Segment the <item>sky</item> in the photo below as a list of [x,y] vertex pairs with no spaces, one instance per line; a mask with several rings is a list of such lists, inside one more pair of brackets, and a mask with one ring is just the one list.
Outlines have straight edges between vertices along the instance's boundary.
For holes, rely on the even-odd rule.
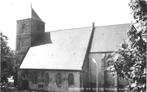
[[62,29],[67,29],[83,27],[87,27],[92,26],[92,22],[94,22],[96,26],[108,25],[119,24],[127,23],[131,23],[131,11],[128,5],[129,1],[131,0],[1,0],[0,3],[0,31],[9,38],[8,43],[8,44],[11,48],[11,49],[15,50],[16,44],[16,21],[22,19],[30,18],[31,14],[31,5],[32,3],[32,7],[40,17],[45,23],[45,31],[54,31]]

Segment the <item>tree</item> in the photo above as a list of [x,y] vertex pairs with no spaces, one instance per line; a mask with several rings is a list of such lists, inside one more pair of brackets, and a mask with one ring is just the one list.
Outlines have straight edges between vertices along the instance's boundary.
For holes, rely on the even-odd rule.
[[144,39],[143,38],[143,34],[146,34],[147,32],[147,2],[144,0],[131,0],[129,4],[129,5],[132,10],[132,14],[134,19],[130,29],[127,34],[128,36],[129,42],[126,42],[122,44],[122,48],[121,48],[117,51],[112,54],[113,58],[113,62],[111,68],[111,69],[116,71],[119,78],[120,77],[121,77],[127,80],[128,80],[129,84],[128,86],[132,92],[134,91],[141,92],[145,92],[146,88],[146,57],[147,53],[146,52],[146,43]]
[[1,83],[3,84],[8,83],[8,82],[7,78],[13,75],[14,69],[14,65],[15,55],[14,51],[10,49],[10,48],[7,44],[7,40],[8,40],[7,36],[6,36],[1,33],[0,34],[0,40],[1,38],[0,42],[1,50],[0,48],[1,54],[1,77],[0,75],[1,79]]

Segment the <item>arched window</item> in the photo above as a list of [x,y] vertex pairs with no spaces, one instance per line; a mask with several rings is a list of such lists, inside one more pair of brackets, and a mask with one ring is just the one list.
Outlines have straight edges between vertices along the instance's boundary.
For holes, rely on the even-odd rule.
[[56,78],[56,83],[57,87],[61,87],[62,79],[61,78],[61,74],[59,73],[57,73]]
[[25,23],[22,23],[22,33],[26,32],[25,31],[26,25]]
[[45,84],[48,85],[49,83],[49,74],[47,73],[45,73]]
[[22,70],[21,74],[21,78],[24,79],[25,78],[25,74]]
[[30,73],[30,78],[32,82],[32,83],[37,84],[38,80],[38,76],[37,72],[33,71],[34,72]]
[[24,70],[21,72],[21,75],[23,79],[27,79],[28,77],[28,71]]
[[72,73],[71,72],[68,76],[68,84],[69,86],[74,85],[74,77]]
[[45,72],[44,71],[40,71],[41,76],[40,77],[39,81],[44,83],[45,82],[44,75],[45,77]]

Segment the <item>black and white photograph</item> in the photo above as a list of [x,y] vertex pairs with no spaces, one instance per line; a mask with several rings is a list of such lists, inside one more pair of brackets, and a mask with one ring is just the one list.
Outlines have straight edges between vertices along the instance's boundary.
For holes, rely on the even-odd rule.
[[0,92],[146,92],[146,83],[147,75],[146,77],[147,69],[146,70],[147,54],[147,0],[0,0],[0,7],[0,46]]

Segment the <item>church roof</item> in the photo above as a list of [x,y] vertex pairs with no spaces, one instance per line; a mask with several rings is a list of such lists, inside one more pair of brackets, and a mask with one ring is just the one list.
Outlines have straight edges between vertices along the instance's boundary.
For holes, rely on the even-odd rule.
[[91,51],[89,52],[109,52],[117,50],[119,48],[120,48],[122,42],[124,42],[127,38],[127,31],[129,30],[130,26],[130,24],[117,24],[119,25],[114,25],[104,26],[96,27],[95,30],[94,36],[92,42]]
[[41,69],[68,70],[81,70],[85,58],[86,52],[88,48],[90,37],[94,38],[92,40],[90,51],[91,52],[109,52],[117,50],[119,48],[120,48],[122,42],[124,42],[127,38],[127,31],[129,30],[130,26],[130,24],[120,24],[118,25],[114,25],[95,27],[94,34],[95,35],[91,35],[92,31],[92,27],[82,28],[72,29],[55,31],[51,32],[47,32],[39,37],[37,37],[41,39],[36,40],[36,41],[33,47],[30,48],[22,63],[20,67],[20,69]]
[[50,32],[50,35],[51,43],[46,44],[32,47],[29,50],[22,63],[20,67],[20,69],[52,69],[59,70],[57,69],[70,70],[81,70],[85,57],[89,42],[91,36],[92,28],[90,27],[85,28],[73,29],[72,29],[60,31]]

